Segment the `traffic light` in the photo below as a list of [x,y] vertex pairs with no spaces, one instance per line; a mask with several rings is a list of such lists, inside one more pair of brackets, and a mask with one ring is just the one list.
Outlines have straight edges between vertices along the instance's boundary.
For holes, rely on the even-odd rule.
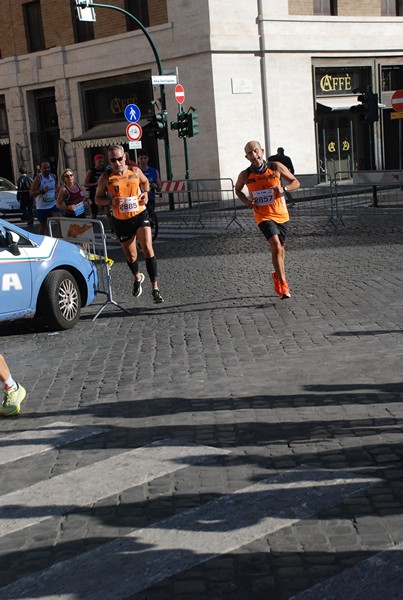
[[151,125],[158,139],[162,139],[165,137],[165,133],[167,120],[167,111],[161,111],[161,112],[154,114],[151,120]]
[[199,130],[198,115],[196,112],[190,112],[192,113],[188,113],[188,137],[192,137],[198,134]]
[[198,114],[195,112],[179,112],[177,115],[177,121],[172,121],[170,124],[171,130],[177,130],[179,138],[185,138],[192,137],[199,133],[198,124]]
[[349,111],[360,114],[360,119],[368,123],[373,123],[379,120],[378,99],[378,94],[372,92],[369,88],[367,91],[360,94],[357,99],[361,104],[351,107]]
[[178,120],[178,136],[181,138],[187,138],[189,134],[189,132],[188,113],[182,112],[177,114]]
[[378,98],[378,94],[372,92],[370,89],[366,94],[367,97],[365,105],[366,110],[365,114],[368,118],[366,120],[371,123],[373,123],[379,120]]

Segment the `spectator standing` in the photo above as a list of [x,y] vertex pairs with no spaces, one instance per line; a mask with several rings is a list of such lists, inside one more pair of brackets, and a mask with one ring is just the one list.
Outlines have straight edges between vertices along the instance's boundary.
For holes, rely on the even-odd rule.
[[[284,196],[288,189],[295,190],[300,187],[299,182],[291,172],[280,162],[267,163],[264,159],[264,151],[258,141],[249,141],[245,147],[245,157],[250,161],[251,165],[239,174],[235,187],[235,191],[239,199],[249,208],[253,209],[256,223],[268,242],[271,252],[274,270],[272,274],[275,292],[283,299],[290,298],[291,296],[285,273],[285,242],[287,234],[287,224],[289,216]],[[288,187],[281,185],[282,178],[288,182]],[[245,185],[248,189],[249,197],[242,191]]]
[[56,205],[56,176],[51,173],[51,169],[49,161],[45,159],[40,162],[40,171],[33,181],[30,192],[35,199],[36,205],[36,215],[39,222],[39,234],[44,234],[46,229],[47,219],[53,216],[60,216],[60,212]]
[[22,385],[15,382],[11,375],[9,368],[5,360],[4,356],[0,353],[0,380],[3,384],[4,388],[4,397],[2,405],[0,409],[0,416],[10,416],[20,412],[20,406],[26,395],[26,390]]
[[268,158],[268,161],[278,162],[282,164],[293,174],[295,173],[294,168],[292,161],[290,157],[285,155],[284,152],[284,148],[280,147],[278,148],[277,149],[277,154],[273,155]]
[[63,210],[65,217],[75,218],[85,218],[85,206],[84,202],[85,198],[85,189],[75,182],[73,170],[66,168],[61,175],[61,186],[58,192],[56,204],[59,209]]
[[25,167],[22,167],[19,169],[20,175],[17,181],[17,200],[19,201],[22,212],[22,219],[27,221],[28,226],[32,226],[34,221],[34,216],[33,212],[34,208],[34,199],[31,195],[30,191],[33,181],[32,177],[28,176],[27,171]]

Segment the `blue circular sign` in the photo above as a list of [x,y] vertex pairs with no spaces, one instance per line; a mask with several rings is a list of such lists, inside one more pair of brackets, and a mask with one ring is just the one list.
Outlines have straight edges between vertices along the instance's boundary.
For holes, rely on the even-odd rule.
[[138,106],[134,104],[131,104],[127,105],[124,112],[125,118],[128,122],[133,123],[137,122],[140,118],[141,114],[141,112]]

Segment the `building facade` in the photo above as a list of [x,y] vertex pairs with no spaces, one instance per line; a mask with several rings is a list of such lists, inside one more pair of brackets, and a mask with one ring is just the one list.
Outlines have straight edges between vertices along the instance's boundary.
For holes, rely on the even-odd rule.
[[[81,182],[96,152],[105,152],[110,143],[124,143],[129,150],[124,113],[125,105],[135,103],[141,108],[142,145],[150,151],[151,161],[167,178],[167,151],[174,179],[185,178],[184,142],[170,129],[168,145],[156,138],[148,122],[163,100],[168,112],[168,122],[177,120],[178,107],[172,85],[154,86],[151,78],[158,74],[155,51],[144,33],[127,13],[144,23],[157,51],[164,71],[176,72],[185,90],[184,110],[194,107],[198,111],[200,134],[188,140],[187,148],[191,178],[234,178],[246,164],[243,149],[246,140],[260,139],[269,156],[280,146],[292,157],[297,173],[338,172],[349,174],[353,169],[402,169],[402,121],[390,105],[393,92],[403,89],[403,1],[365,0],[357,4],[346,0],[198,0],[112,0],[118,10],[97,7],[95,23],[78,22],[75,3],[67,0],[0,0],[4,28],[0,42],[0,174],[15,181],[21,164],[32,168],[43,156],[49,159],[55,171],[61,161],[77,171]],[[370,125],[349,109],[357,105],[358,90],[370,89],[379,95],[379,120]]]

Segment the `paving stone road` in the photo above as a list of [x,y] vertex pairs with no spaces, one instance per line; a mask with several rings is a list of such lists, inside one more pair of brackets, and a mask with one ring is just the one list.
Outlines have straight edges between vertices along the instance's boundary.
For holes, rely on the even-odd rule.
[[[130,296],[130,274],[116,245],[111,244],[113,298],[132,312],[130,317],[110,304],[95,322],[91,320],[103,300],[85,310],[79,324],[71,331],[55,334],[34,320],[1,325],[2,349],[15,375],[29,391],[19,416],[1,420],[3,450],[0,507],[0,598],[99,600],[222,599],[318,600],[351,598],[377,600],[402,599],[403,539],[403,217],[347,217],[341,233],[324,235],[322,219],[294,218],[287,247],[287,272],[293,298],[281,302],[272,291],[271,264],[265,240],[245,216],[243,230],[235,226],[225,233],[208,231],[164,237],[163,226],[156,248],[163,305],[153,305],[147,277],[141,298]],[[376,584],[370,582],[376,564]]]

